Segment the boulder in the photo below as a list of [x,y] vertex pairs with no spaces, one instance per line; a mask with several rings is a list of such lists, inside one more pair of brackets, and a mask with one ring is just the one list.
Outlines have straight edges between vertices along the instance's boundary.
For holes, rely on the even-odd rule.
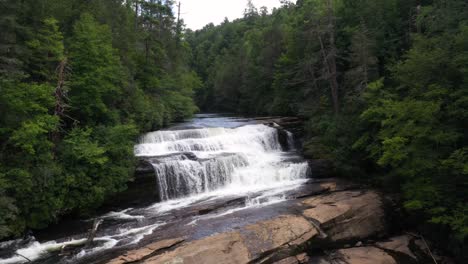
[[333,243],[347,241],[351,241],[355,243],[366,238],[373,237],[379,237],[385,234],[386,230],[385,220],[385,213],[383,209],[383,203],[380,195],[373,191],[343,191],[329,194],[319,195],[315,197],[305,199],[302,203],[310,208],[303,211],[303,215],[308,218],[317,221],[320,225],[320,227],[326,235],[328,243]]
[[[303,136],[304,132],[304,120],[301,119],[297,117],[262,117],[264,118],[259,118],[253,119],[258,123],[277,128],[280,132],[286,130],[294,134],[296,138],[300,139]],[[281,137],[280,140],[281,142]]]
[[[432,263],[433,261],[427,253],[422,251],[417,245],[419,239],[406,235],[401,235],[380,241],[369,243],[365,245],[357,247],[337,249],[328,251],[323,255],[308,257],[310,264],[399,264],[411,264],[422,263],[420,264]],[[289,257],[276,263],[302,263],[300,262],[294,262],[293,258]]]
[[393,257],[382,250],[375,247],[358,247],[356,248],[341,249],[336,251],[336,257],[337,263],[344,264],[398,264]]
[[418,259],[417,258],[410,249],[410,243],[413,238],[412,238],[407,235],[404,235],[400,236],[391,238],[387,241],[381,242],[376,243],[376,246],[382,249],[388,250],[401,253],[411,257],[414,259]]
[[341,249],[334,251],[328,253],[327,256],[315,256],[310,259],[309,263],[314,264],[399,264],[392,257],[384,251],[375,247],[369,246],[371,247],[359,247],[355,248]]

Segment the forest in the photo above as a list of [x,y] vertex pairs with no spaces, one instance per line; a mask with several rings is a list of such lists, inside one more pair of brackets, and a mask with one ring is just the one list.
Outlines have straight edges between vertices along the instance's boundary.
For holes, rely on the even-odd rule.
[[203,88],[196,91],[196,103],[204,110],[234,112],[251,115],[286,115],[299,116],[306,119],[304,153],[308,158],[333,160],[337,175],[379,187],[390,193],[397,193],[408,214],[406,219],[398,219],[402,222],[412,222],[429,237],[459,254],[465,253],[468,236],[468,93],[468,3],[463,0],[300,0],[295,3],[284,1],[282,7],[269,15],[266,9],[248,5],[243,18],[232,22],[226,21],[219,26],[209,25],[197,32],[187,32],[187,39],[193,50],[192,66],[203,81]]
[[133,177],[135,165],[133,146],[141,133],[157,129],[192,116],[196,112],[225,112],[251,116],[297,116],[306,121],[303,151],[307,158],[333,160],[336,175],[374,186],[397,196],[405,211],[405,224],[414,225],[429,238],[436,240],[455,255],[466,254],[468,235],[468,82],[468,3],[464,0],[314,0],[282,1],[282,6],[271,12],[248,1],[243,18],[215,25],[210,24],[197,31],[189,30],[178,15],[175,0],[38,0],[32,1],[0,0],[0,239],[20,236],[27,231],[44,228],[68,215],[89,216],[109,197],[124,190]]
[[192,99],[193,91],[201,86],[201,81],[189,67],[190,47],[183,39],[181,21],[174,16],[171,1],[161,3],[153,1],[119,1],[111,0],[85,1],[79,0],[31,1],[1,0],[0,5],[0,109],[0,238],[20,234],[26,230],[43,228],[67,214],[89,215],[111,195],[125,189],[134,172],[133,146],[140,132],[158,129],[170,122],[188,117],[198,110]]

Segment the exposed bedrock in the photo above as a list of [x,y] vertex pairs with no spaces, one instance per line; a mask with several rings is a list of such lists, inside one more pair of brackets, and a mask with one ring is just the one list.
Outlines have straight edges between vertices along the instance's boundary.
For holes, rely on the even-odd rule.
[[[295,264],[300,263],[333,264],[394,264],[429,263],[428,255],[419,239],[406,235],[390,235],[389,221],[394,217],[385,199],[376,191],[362,188],[347,181],[327,178],[333,175],[333,164],[326,160],[310,160],[308,163],[314,179],[300,187],[284,194],[286,201],[264,206],[237,211],[236,208],[246,206],[257,197],[254,193],[246,197],[230,197],[206,201],[174,213],[169,224],[164,229],[158,230],[148,236],[137,246],[122,253],[118,252],[108,263],[116,264],[133,263],[162,263],[211,264],[262,263]],[[166,197],[177,197],[175,191],[184,193],[184,182],[178,178],[179,173],[175,165],[179,166],[178,161],[183,161],[189,165],[190,171],[196,171],[210,181],[201,184],[211,189],[224,183],[211,181],[211,174],[226,175],[221,179],[229,179],[231,172],[221,162],[226,159],[240,161],[228,163],[241,168],[247,165],[242,156],[235,153],[217,154],[204,159],[197,158],[193,153],[181,151],[175,154],[140,157],[136,177],[156,179],[155,174],[171,175],[165,183]],[[257,122],[277,129],[277,141],[283,150],[290,150],[296,147],[291,139],[291,131],[296,138],[302,135],[303,122],[297,118],[269,118],[257,118]],[[284,156],[285,161],[295,164],[304,161],[299,156]],[[170,183],[174,179],[178,179],[179,185]],[[161,185],[160,180],[153,185]],[[168,187],[175,185],[177,190]],[[235,211],[224,214],[231,209]],[[258,199],[262,199],[259,193]]]
[[301,139],[304,133],[304,121],[297,117],[267,117],[263,118],[257,118],[256,122],[264,124],[277,129],[278,133],[278,140],[283,150],[288,151],[294,149],[300,148],[301,144]]
[[[278,130],[278,140],[284,150],[289,150],[293,147],[300,150],[302,147],[304,132],[304,121],[297,117],[266,117],[264,118],[258,118],[257,122],[265,124],[274,127]],[[310,153],[302,153],[307,158],[311,171],[311,175],[315,178],[326,178],[335,177],[335,166],[332,160],[326,158],[327,155],[322,155],[321,152],[320,147],[313,147],[311,151],[315,154],[310,156]],[[294,139],[294,145],[291,145],[288,141],[292,136]]]
[[[302,196],[283,205],[278,204],[268,208],[256,208],[257,215],[266,215],[269,209],[278,213],[254,222],[244,218],[245,225],[236,226],[219,230],[203,222],[189,230],[175,231],[169,235],[161,234],[146,246],[129,251],[109,262],[114,264],[129,263],[192,263],[196,264],[225,263],[279,263],[283,264],[294,263],[335,263],[359,264],[427,263],[427,256],[418,239],[405,235],[388,238],[386,218],[383,197],[377,191],[356,189],[354,185],[345,182],[333,180],[323,180],[310,185],[315,190],[304,191]],[[231,223],[249,214],[239,215],[234,214],[217,220],[219,222]],[[211,231],[200,237],[198,228]]]

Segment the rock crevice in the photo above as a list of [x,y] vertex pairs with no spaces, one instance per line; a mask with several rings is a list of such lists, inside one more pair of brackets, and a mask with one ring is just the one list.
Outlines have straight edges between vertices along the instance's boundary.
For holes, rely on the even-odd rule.
[[[207,264],[270,263],[287,264],[291,263],[352,264],[366,264],[423,263],[421,252],[414,253],[411,245],[415,244],[414,239],[404,235],[386,239],[387,233],[382,195],[372,190],[349,189],[349,185],[331,181],[318,183],[329,192],[303,198],[299,198],[290,205],[291,210],[267,220],[263,220],[237,227],[225,232],[220,232],[196,239],[177,238],[172,240],[165,239],[140,249],[132,250],[108,263],[114,264],[129,263],[149,263],[153,264],[174,263]],[[226,221],[235,221],[234,216],[232,219],[226,217]],[[370,242],[371,238],[373,241],[380,240],[380,242]]]

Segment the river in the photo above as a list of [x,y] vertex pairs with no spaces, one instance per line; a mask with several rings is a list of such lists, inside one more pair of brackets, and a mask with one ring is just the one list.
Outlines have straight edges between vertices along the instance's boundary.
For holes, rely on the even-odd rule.
[[142,136],[135,146],[135,155],[140,159],[149,162],[154,169],[155,185],[160,202],[150,205],[109,212],[94,219],[81,220],[82,226],[91,226],[94,220],[99,220],[100,224],[93,242],[85,246],[88,234],[80,228],[66,236],[50,234],[53,240],[38,241],[33,237],[26,239],[0,243],[0,263],[26,263],[30,261],[34,263],[101,263],[129,248],[136,248],[169,232],[190,232],[195,237],[235,227],[237,221],[245,221],[249,217],[240,218],[227,224],[209,226],[207,223],[228,218],[235,214],[245,214],[252,218],[268,217],[268,210],[256,215],[256,209],[287,201],[292,194],[307,182],[310,175],[308,165],[295,151],[293,136],[288,132],[287,146],[281,145],[277,128],[259,123],[258,120],[205,114],[164,130],[148,133]]

